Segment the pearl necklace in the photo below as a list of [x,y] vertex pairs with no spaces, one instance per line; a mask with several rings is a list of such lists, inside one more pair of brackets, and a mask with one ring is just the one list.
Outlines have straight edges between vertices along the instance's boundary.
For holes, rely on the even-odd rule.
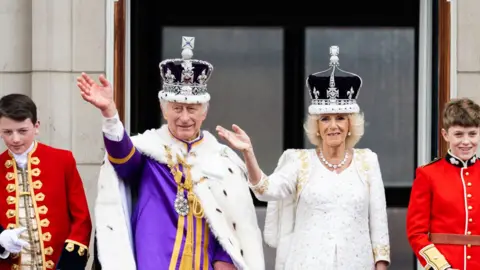
[[332,164],[326,160],[324,156],[322,151],[319,151],[320,157],[320,158],[324,164],[328,166],[329,168],[333,168],[335,170],[343,166],[347,162],[348,158],[348,151],[345,152],[345,155],[343,160],[338,164]]

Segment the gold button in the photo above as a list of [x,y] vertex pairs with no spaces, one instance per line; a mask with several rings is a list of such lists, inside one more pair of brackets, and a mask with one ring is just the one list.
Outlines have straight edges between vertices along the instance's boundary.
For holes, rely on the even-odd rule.
[[16,198],[12,196],[8,196],[7,199],[7,204],[12,205],[10,204],[15,204],[16,202]]
[[40,162],[39,158],[37,157],[32,157],[30,161],[33,165],[38,165]]
[[469,222],[472,222],[474,220],[471,218],[469,218]]
[[35,195],[36,202],[37,201],[43,201],[45,199],[45,195],[43,193],[39,193]]
[[39,207],[38,208],[38,213],[42,214],[46,214],[48,212],[48,208],[44,205]]
[[5,163],[5,167],[8,168],[10,168],[13,164],[12,160],[7,160]]
[[46,241],[50,241],[52,236],[51,235],[48,231],[47,233],[44,233],[42,237],[43,240]]
[[43,185],[41,181],[39,180],[37,180],[33,182],[33,185],[34,189],[41,189],[42,185]]
[[39,176],[41,171],[40,170],[39,168],[35,168],[31,170],[31,171],[32,176],[36,176],[35,177]]
[[53,254],[53,248],[52,247],[49,247],[45,248],[45,255],[48,255],[49,256]]
[[471,186],[473,185],[469,182],[468,181],[467,186]]
[[11,192],[15,191],[16,187],[15,184],[8,184],[6,188],[7,192],[11,193]]
[[16,211],[11,209],[9,210],[8,210],[6,214],[7,218],[11,218],[15,217],[16,212],[14,212]]
[[75,247],[74,243],[70,242],[66,245],[65,249],[70,252],[73,252],[75,248]]
[[473,196],[470,194],[468,194],[467,197],[470,198]]
[[467,247],[470,248],[471,248],[471,244],[468,244]]
[[46,262],[46,268],[49,269],[53,269],[54,267],[54,262],[50,260]]
[[50,222],[46,217],[44,220],[43,218],[40,222],[40,225],[43,227],[48,227],[50,223]]
[[10,172],[9,171],[6,175],[6,179],[9,180],[9,181],[14,179],[14,173]]
[[472,206],[468,206],[468,208],[470,211],[473,207]]
[[469,172],[467,172],[464,174],[468,176],[469,174]]
[[466,233],[469,235],[471,235],[471,232],[469,231]]
[[470,260],[471,258],[470,254],[469,256],[468,254],[467,259]]

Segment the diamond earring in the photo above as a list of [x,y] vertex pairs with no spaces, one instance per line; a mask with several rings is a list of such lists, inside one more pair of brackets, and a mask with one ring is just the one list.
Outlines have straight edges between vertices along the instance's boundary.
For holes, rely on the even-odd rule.
[[351,132],[349,132],[348,131],[347,136],[351,136]]

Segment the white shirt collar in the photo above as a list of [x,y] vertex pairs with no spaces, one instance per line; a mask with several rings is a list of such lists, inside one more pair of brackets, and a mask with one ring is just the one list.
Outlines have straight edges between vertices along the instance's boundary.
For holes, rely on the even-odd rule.
[[11,152],[18,166],[18,167],[25,168],[26,164],[27,166],[28,159],[28,155],[29,153],[33,148],[35,144],[35,140],[31,145],[24,153],[20,154],[16,154]]

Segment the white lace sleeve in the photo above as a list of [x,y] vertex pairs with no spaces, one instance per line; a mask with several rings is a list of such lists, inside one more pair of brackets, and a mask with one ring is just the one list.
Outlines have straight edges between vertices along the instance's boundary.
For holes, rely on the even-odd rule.
[[262,201],[275,201],[283,199],[293,194],[295,194],[296,188],[297,177],[299,169],[298,160],[295,155],[295,150],[289,149],[283,153],[278,162],[278,164],[274,172],[268,176],[262,173],[262,179],[255,185],[251,185],[249,181],[250,187],[257,198]]
[[385,192],[380,167],[377,155],[371,151],[372,155],[370,161],[371,161],[370,182],[370,205],[369,209],[370,221],[370,233],[373,251],[375,262],[382,261],[390,262],[390,252],[389,237],[386,205]]

